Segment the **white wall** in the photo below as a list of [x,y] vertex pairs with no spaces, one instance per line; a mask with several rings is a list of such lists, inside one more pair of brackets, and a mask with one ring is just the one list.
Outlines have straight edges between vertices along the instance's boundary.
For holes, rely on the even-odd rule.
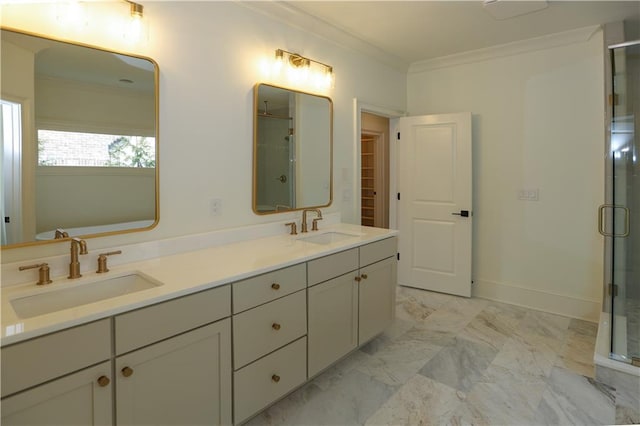
[[[334,101],[334,204],[326,212],[341,212],[344,221],[353,221],[357,215],[350,200],[343,200],[343,190],[356,194],[353,178],[354,149],[353,144],[353,97],[392,109],[404,109],[406,102],[406,74],[308,33],[267,17],[235,2],[145,2],[145,17],[150,23],[148,45],[134,49],[94,23],[81,32],[58,26],[43,10],[51,5],[4,5],[2,13],[3,25],[84,42],[150,57],[156,60],[160,69],[160,223],[153,231],[95,239],[89,242],[90,250],[124,244],[299,217],[299,213],[259,216],[252,213],[252,88],[262,77],[259,70],[260,60],[265,57],[272,58],[277,47],[293,51],[333,66],[336,78],[335,86],[328,94]],[[2,251],[2,263],[65,252],[69,249],[65,243]],[[127,15],[126,3],[85,3],[88,11],[110,8],[101,17],[115,12]],[[209,204],[212,198],[222,198],[221,216],[211,216]]]
[[[473,265],[476,295],[597,321],[602,289],[602,240],[597,231],[597,207],[603,200],[604,128],[602,35],[599,31],[590,38],[563,35],[513,46],[415,65],[408,75],[407,92],[408,109],[411,115],[472,111],[473,117],[474,219]],[[539,189],[539,201],[521,201],[517,199],[519,189]]]

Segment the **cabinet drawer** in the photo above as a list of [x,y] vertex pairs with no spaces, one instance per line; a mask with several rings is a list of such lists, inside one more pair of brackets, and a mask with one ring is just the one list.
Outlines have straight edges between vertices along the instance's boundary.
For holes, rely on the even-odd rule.
[[115,344],[116,356],[138,348],[189,330],[215,321],[230,315],[231,304],[230,287],[227,285],[158,304],[120,315],[115,317]]
[[235,424],[242,422],[306,381],[306,337],[298,340],[285,347],[234,373],[234,417]]
[[3,397],[24,389],[100,362],[109,359],[111,352],[110,348],[111,334],[110,323],[108,319],[98,321],[69,329],[5,347],[0,351],[2,371],[1,381]]
[[233,317],[234,367],[237,369],[266,354],[306,334],[306,291],[300,291],[244,312]]
[[358,269],[358,248],[352,249],[317,259],[308,262],[308,285],[310,286],[330,279]]
[[238,313],[259,305],[287,295],[302,289],[306,287],[306,264],[299,264],[234,283],[232,284],[233,294],[233,312]]
[[362,246],[360,249],[359,263],[360,268],[392,256],[396,256],[397,252],[397,240],[396,236]]

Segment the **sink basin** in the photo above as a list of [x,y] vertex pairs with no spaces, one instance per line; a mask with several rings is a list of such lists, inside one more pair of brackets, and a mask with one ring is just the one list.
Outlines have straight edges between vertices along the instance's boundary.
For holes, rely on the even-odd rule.
[[127,275],[105,278],[100,280],[62,288],[14,298],[10,302],[19,318],[28,318],[99,301],[140,291],[162,285],[163,284],[139,273],[134,273]]
[[341,241],[350,238],[356,237],[359,235],[339,232],[327,232],[321,234],[313,235],[299,238],[299,240],[316,244],[329,244]]

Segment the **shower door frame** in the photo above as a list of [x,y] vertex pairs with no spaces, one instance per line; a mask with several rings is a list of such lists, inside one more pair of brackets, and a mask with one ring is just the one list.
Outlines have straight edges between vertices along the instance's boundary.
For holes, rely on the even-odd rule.
[[[621,362],[637,364],[638,358],[629,355],[628,349],[623,355],[616,347],[616,340],[619,336],[617,323],[618,319],[616,313],[620,306],[616,307],[616,299],[625,298],[627,282],[626,259],[620,260],[620,254],[615,254],[623,249],[623,257],[627,258],[627,247],[621,247],[620,242],[628,246],[626,239],[630,230],[628,202],[626,198],[619,204],[616,184],[619,179],[616,172],[621,168],[617,161],[622,159],[622,153],[618,152],[618,158],[614,150],[612,136],[615,130],[614,126],[615,110],[617,98],[614,88],[615,64],[615,53],[617,49],[640,45],[640,40],[636,40],[607,46],[606,67],[606,109],[607,125],[605,141],[605,203],[599,209],[599,230],[605,237],[605,255],[604,264],[605,268],[604,305],[604,311],[610,313],[610,358]],[[616,275],[621,269],[625,270],[622,278],[625,282],[620,282],[620,277]],[[634,136],[637,140],[637,129],[633,128]],[[623,221],[623,227],[619,226],[621,216]],[[620,288],[623,294],[617,293]],[[624,345],[626,347],[626,334]]]

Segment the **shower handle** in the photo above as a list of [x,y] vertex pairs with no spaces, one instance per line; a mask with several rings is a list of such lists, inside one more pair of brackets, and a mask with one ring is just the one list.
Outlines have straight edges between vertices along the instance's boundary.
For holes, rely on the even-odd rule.
[[[612,204],[601,204],[598,209],[598,232],[602,235],[606,237],[627,237],[630,233],[630,213],[629,208],[623,206]],[[615,228],[613,232],[607,232],[605,229],[604,218],[606,209],[610,209],[614,211],[617,209],[622,209],[624,213],[624,232],[615,234]]]

